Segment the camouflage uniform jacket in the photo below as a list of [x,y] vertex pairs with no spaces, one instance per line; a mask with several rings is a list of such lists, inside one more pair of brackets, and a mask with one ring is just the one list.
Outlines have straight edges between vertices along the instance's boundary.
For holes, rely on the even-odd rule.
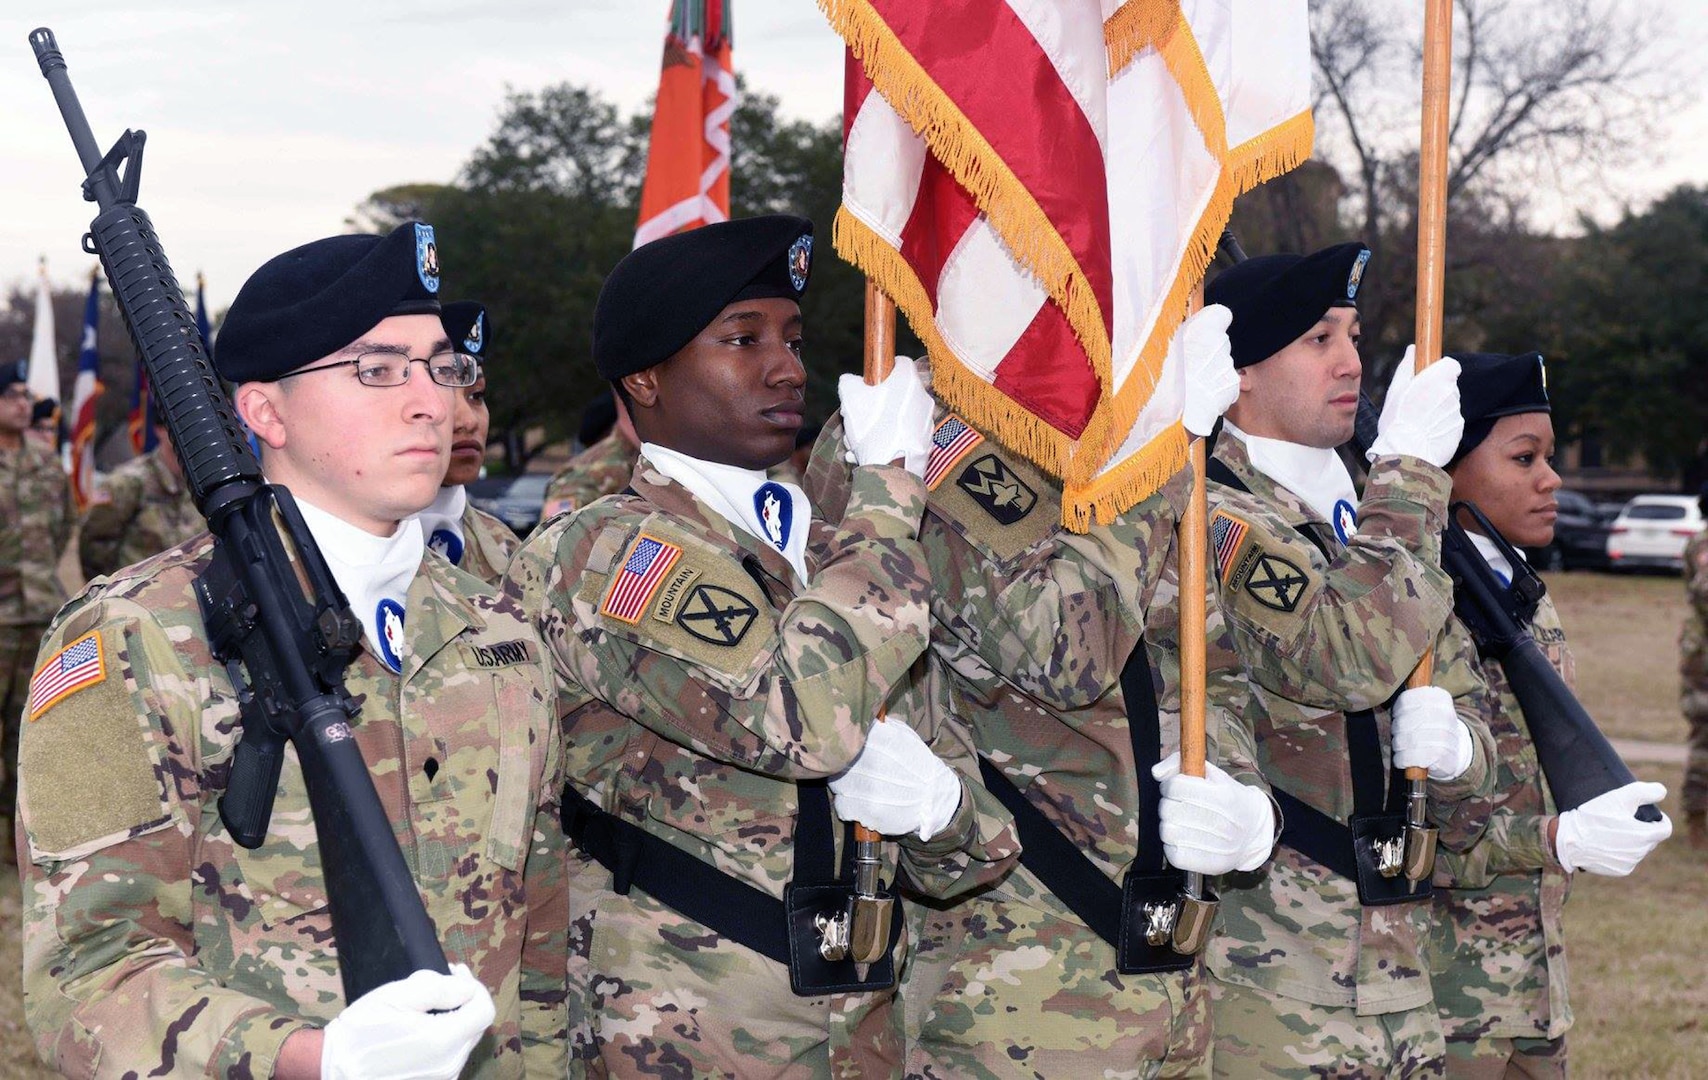
[[[1571,1026],[1562,918],[1570,881],[1547,838],[1556,811],[1518,703],[1498,661],[1487,658],[1480,663],[1486,686],[1481,698],[1483,715],[1495,741],[1498,765],[1492,793],[1444,808],[1438,821],[1444,846],[1437,862],[1431,939],[1434,994],[1449,1038],[1558,1038]],[[1575,666],[1553,602],[1544,595],[1528,630],[1569,687],[1575,684]],[[1468,632],[1455,618],[1449,631],[1468,638]]]
[[1684,713],[1689,717],[1708,717],[1708,529],[1698,533],[1687,542],[1683,557],[1685,583],[1688,605],[1680,636],[1680,667]]
[[496,517],[467,504],[461,518],[464,548],[459,564],[460,568],[496,588],[502,579],[512,557],[521,543],[508,525]]
[[[849,512],[834,526],[815,516],[806,556],[813,582],[802,584],[780,552],[735,527],[643,460],[632,478],[633,491],[555,519],[526,541],[512,561],[510,577],[538,621],[560,678],[559,714],[568,715],[567,780],[604,809],[671,842],[722,871],[780,898],[792,874],[796,780],[833,776],[847,767],[863,748],[866,727],[883,707],[914,724],[945,758],[964,756],[916,666],[927,645],[930,583],[914,531],[925,502],[918,480],[894,467],[855,469]],[[994,801],[965,798],[952,823],[928,843],[901,844],[910,877],[933,894],[946,894],[1001,874],[1018,851],[1006,815]],[[611,587],[645,537],[680,553],[631,620],[609,612]]]
[[44,623],[51,619],[66,597],[57,575],[57,562],[67,543],[74,518],[69,483],[57,459],[26,440],[19,450],[0,450],[0,624]]
[[[1174,525],[1192,485],[1189,472],[1180,472],[1159,492],[1107,524],[1077,535],[1060,527],[1060,486],[991,440],[981,439],[943,469],[931,491],[920,537],[932,574],[933,650],[952,671],[957,713],[972,723],[974,743],[1053,824],[1118,884],[1138,853],[1138,782],[1120,676],[1141,634],[1145,637],[1158,704],[1163,757],[1178,749],[1179,672],[1178,555]],[[1242,718],[1250,692],[1212,590],[1208,599],[1207,730],[1212,756],[1240,781],[1267,788],[1255,766],[1251,732]],[[833,417],[816,445],[807,489],[833,509],[840,495],[826,489],[824,459],[841,460],[841,423]],[[1006,884],[1059,916],[1078,918],[1023,867]]]
[[[210,655],[191,585],[208,561],[213,542],[205,536],[92,586],[61,612],[43,646],[44,658],[80,641],[93,641],[103,677],[41,711],[23,732],[19,808],[30,857],[23,876],[25,1013],[40,1056],[66,1075],[270,1076],[282,1042],[300,1027],[327,1023],[344,1005],[311,813],[293,750],[288,750],[267,840],[253,852],[235,845],[216,811],[240,728],[232,684]],[[567,905],[564,843],[557,819],[561,751],[549,715],[543,649],[517,606],[440,559],[426,558],[407,600],[405,671],[400,678],[364,649],[346,671],[346,686],[363,707],[352,727],[449,960],[466,963],[493,994],[498,1014],[463,1075],[501,1077],[564,1072]]]
[[186,483],[172,472],[161,456],[171,452],[164,447],[126,462],[107,476],[102,497],[86,508],[79,532],[79,554],[84,575],[91,577],[110,574],[172,548],[204,531],[207,525],[194,503]]
[[[1437,645],[1435,684],[1449,689],[1474,738],[1473,763],[1458,780],[1430,784],[1432,798],[1446,802],[1486,791],[1492,779],[1492,741],[1480,716],[1475,658],[1456,637],[1435,641],[1451,610],[1451,583],[1437,565],[1449,483],[1446,473],[1413,458],[1383,457],[1373,464],[1359,511],[1358,530],[1343,547],[1330,526],[1296,496],[1253,467],[1239,438],[1223,436],[1214,456],[1250,489],[1247,494],[1213,481],[1210,485],[1212,563],[1229,627],[1252,681],[1252,712],[1260,768],[1270,783],[1344,823],[1354,808],[1344,717],[1345,710],[1375,709],[1385,763],[1391,745],[1386,701],[1398,690],[1427,647]],[[1424,948],[1430,909],[1426,903],[1364,908],[1351,881],[1282,844],[1265,876],[1246,889],[1224,880],[1221,929],[1209,947],[1209,967],[1218,978],[1310,1003],[1372,1014],[1418,1008],[1431,1000]],[[1332,561],[1295,529],[1305,526],[1335,554]]]
[[544,516],[549,517],[561,512],[585,507],[603,496],[620,491],[627,485],[638,460],[639,450],[614,429],[606,437],[573,457],[552,477],[544,495]]

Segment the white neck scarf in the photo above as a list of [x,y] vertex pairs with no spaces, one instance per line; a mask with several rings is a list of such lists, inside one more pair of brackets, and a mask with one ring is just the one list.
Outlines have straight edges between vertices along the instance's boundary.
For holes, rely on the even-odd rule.
[[[1491,569],[1500,577],[1503,585],[1510,585],[1514,579],[1513,566],[1493,540],[1479,533],[1466,531],[1476,549],[1481,553]],[[1523,550],[1515,545],[1514,550],[1518,551],[1520,558],[1527,560]]]
[[812,510],[805,492],[796,485],[769,480],[763,472],[693,458],[652,443],[642,443],[641,451],[655,468],[684,487],[735,526],[782,553],[803,584],[809,581],[804,556]]
[[459,565],[465,548],[465,539],[462,526],[462,518],[467,505],[466,488],[460,484],[440,488],[432,504],[417,514],[425,541],[426,547],[438,553],[454,565]]
[[419,520],[413,516],[402,521],[390,538],[373,535],[299,498],[296,502],[332,573],[364,630],[364,639],[370,651],[394,672],[401,672],[405,653],[404,619],[407,594],[426,550]]
[[1253,467],[1296,495],[1323,519],[1331,524],[1344,544],[1355,531],[1358,496],[1351,477],[1343,461],[1333,449],[1312,447],[1271,438],[1249,435],[1224,418],[1224,430],[1244,442]]

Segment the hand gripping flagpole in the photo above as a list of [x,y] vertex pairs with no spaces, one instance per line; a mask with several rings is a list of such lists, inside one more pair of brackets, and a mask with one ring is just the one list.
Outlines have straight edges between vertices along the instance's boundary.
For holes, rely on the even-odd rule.
[[[1415,337],[1415,370],[1420,372],[1441,357],[1444,290],[1448,124],[1451,54],[1452,0],[1425,0],[1425,19],[1422,92],[1422,124],[1419,171],[1418,247]],[[1438,833],[1427,821],[1427,770],[1413,767],[1405,770],[1408,792],[1403,870],[1407,880],[1418,883],[1432,876]],[[1408,690],[1430,685],[1433,677],[1433,648],[1426,650],[1406,684]]]
[[[1180,770],[1183,775],[1204,777],[1207,752],[1206,721],[1207,459],[1204,439],[1192,438],[1188,451],[1193,483],[1187,506],[1178,526],[1179,578],[1179,620],[1181,699],[1180,718]],[[1205,889],[1204,874],[1186,871],[1181,906],[1174,927],[1172,948],[1180,954],[1197,954],[1206,945],[1217,907],[1217,899]],[[1188,316],[1198,310],[1204,301],[1201,281],[1190,302]]]
[[[881,833],[857,823],[854,827],[855,843],[854,863],[855,891],[849,922],[848,955],[858,963],[872,963],[882,958],[888,949],[892,918],[893,897],[883,893],[879,876],[882,868]],[[893,368],[896,333],[896,308],[894,302],[868,278],[865,295],[864,378],[868,384],[875,384],[887,377]],[[875,722],[884,723],[884,714],[880,712]]]

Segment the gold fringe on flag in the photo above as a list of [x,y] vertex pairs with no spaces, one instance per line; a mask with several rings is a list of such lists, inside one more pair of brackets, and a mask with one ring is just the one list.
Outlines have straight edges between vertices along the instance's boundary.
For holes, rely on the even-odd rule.
[[1229,151],[1227,168],[1233,175],[1237,194],[1243,194],[1269,180],[1285,174],[1310,158],[1314,143],[1314,118],[1308,110],[1295,115]]
[[1138,53],[1151,46],[1160,47],[1163,39],[1174,32],[1183,21],[1178,0],[1129,0],[1104,22],[1104,36],[1108,62],[1108,75],[1112,79],[1131,62]]

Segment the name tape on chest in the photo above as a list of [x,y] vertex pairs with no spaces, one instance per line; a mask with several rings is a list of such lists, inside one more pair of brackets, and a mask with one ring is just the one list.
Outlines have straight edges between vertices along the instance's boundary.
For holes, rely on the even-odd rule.
[[534,657],[527,641],[519,639],[483,645],[468,644],[463,647],[470,665],[484,669],[502,668],[530,662]]
[[67,644],[37,670],[31,680],[26,715],[33,722],[42,716],[49,708],[79,691],[99,684],[107,678],[107,672],[100,631],[96,629]]

